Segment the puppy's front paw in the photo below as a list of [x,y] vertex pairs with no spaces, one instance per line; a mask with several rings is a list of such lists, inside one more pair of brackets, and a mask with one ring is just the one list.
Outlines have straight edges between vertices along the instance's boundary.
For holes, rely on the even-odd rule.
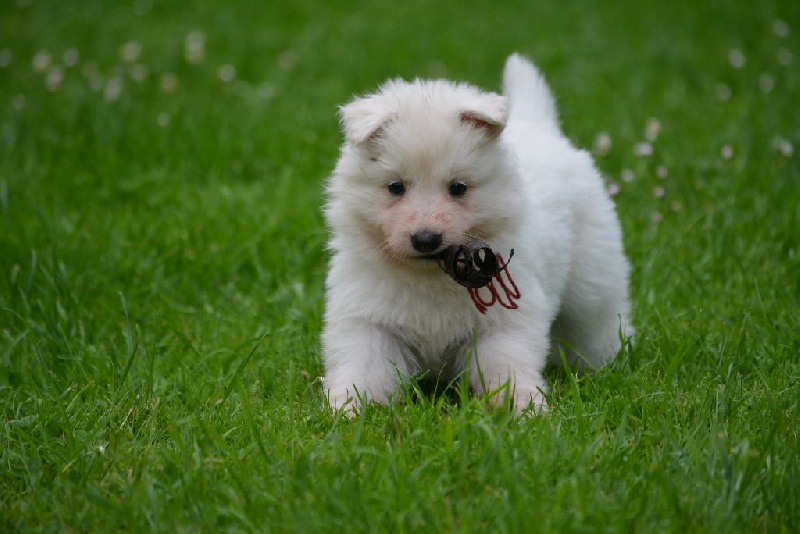
[[549,412],[549,406],[543,392],[537,389],[533,392],[522,393],[518,391],[514,394],[513,407],[517,414],[524,414],[532,416],[543,415]]
[[356,395],[351,394],[349,390],[345,388],[345,389],[334,390],[332,389],[327,391],[327,399],[330,409],[335,412],[343,412],[348,418],[352,418],[356,415],[361,403],[359,397]]
[[360,389],[354,385],[349,387],[332,387],[326,390],[328,403],[331,409],[335,412],[344,412],[347,416],[351,418],[357,414],[366,403],[376,403],[385,405],[390,403],[390,393],[382,390],[374,391],[366,387]]
[[549,406],[542,391],[538,389],[531,391],[513,388],[509,398],[509,388],[504,386],[489,394],[489,401],[493,408],[498,408],[509,406],[516,414],[524,414],[533,416],[546,414],[549,410]]
[[406,374],[400,342],[386,329],[376,324],[364,321],[354,320],[337,320],[329,321],[323,334],[323,346],[325,357],[326,374],[323,379],[323,390],[331,408],[336,411],[344,411],[351,415],[357,412],[364,403],[371,402],[386,404],[398,386],[400,377]]

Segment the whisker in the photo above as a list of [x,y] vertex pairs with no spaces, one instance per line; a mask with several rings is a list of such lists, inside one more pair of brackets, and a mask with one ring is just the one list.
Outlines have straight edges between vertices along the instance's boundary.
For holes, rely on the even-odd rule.
[[471,238],[474,240],[478,240],[485,241],[480,235],[473,231],[469,231],[465,232],[466,236]]

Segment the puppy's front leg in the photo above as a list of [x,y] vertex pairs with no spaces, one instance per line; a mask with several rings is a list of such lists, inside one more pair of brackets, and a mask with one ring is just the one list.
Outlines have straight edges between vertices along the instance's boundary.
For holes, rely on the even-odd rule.
[[381,326],[364,321],[349,320],[331,323],[327,325],[323,334],[323,345],[326,373],[324,380],[324,389],[331,407],[335,410],[345,408],[352,413],[364,398],[371,401],[387,404],[398,386],[400,377],[409,373],[403,355],[402,346],[393,334]]
[[542,373],[546,363],[549,340],[545,330],[543,335],[532,336],[530,331],[522,333],[518,330],[508,329],[493,329],[480,335],[470,360],[470,381],[473,391],[480,395],[491,394],[490,402],[496,407],[502,405],[509,397],[515,410],[519,413],[530,407],[536,413],[546,411],[548,407],[544,395],[547,389]]

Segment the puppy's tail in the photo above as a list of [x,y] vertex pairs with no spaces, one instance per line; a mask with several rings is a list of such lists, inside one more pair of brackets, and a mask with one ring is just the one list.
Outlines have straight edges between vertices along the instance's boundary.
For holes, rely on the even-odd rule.
[[554,99],[543,77],[532,63],[521,55],[514,53],[508,57],[504,68],[503,79],[504,94],[510,99],[510,115],[509,120],[519,119],[533,121],[539,125],[560,130]]

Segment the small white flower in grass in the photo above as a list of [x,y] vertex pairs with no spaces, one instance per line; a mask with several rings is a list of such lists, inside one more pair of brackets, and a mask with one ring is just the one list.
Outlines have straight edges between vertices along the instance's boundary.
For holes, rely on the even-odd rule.
[[725,84],[718,84],[716,88],[716,95],[718,99],[722,101],[727,101],[731,99],[732,93],[731,89]]
[[79,51],[74,48],[70,48],[65,51],[62,56],[62,61],[66,67],[72,67],[76,66],[79,61],[80,57]]
[[665,180],[668,175],[668,171],[666,167],[662,165],[663,166],[658,166],[656,169],[656,174],[658,178],[663,180],[664,178]]
[[661,125],[660,121],[656,118],[650,118],[647,122],[645,134],[646,139],[651,142],[655,141],[658,137],[661,130]]
[[122,47],[120,53],[120,57],[124,62],[129,63],[133,63],[137,61],[140,57],[142,52],[142,46],[140,42],[135,40],[128,40]]
[[48,90],[52,92],[58,91],[60,89],[64,79],[64,73],[62,68],[58,66],[55,66],[48,71],[46,78],[46,85]]
[[620,187],[617,183],[611,182],[608,186],[607,190],[609,195],[613,197],[617,195],[620,191]]
[[633,181],[634,181],[635,177],[634,172],[630,169],[625,168],[627,169],[623,169],[621,173],[621,177],[623,181],[629,183]]
[[98,72],[92,76],[89,80],[90,86],[93,91],[98,92],[102,91],[105,87],[105,78],[102,74]]
[[107,101],[112,102],[118,100],[122,92],[123,86],[123,82],[121,77],[115,76],[107,80],[104,90],[104,97]]
[[262,100],[265,101],[269,100],[274,97],[277,92],[277,89],[273,83],[268,81],[265,81],[258,85],[256,92],[257,97]]
[[785,48],[780,48],[777,53],[777,58],[779,63],[784,66],[788,66],[791,65],[793,59],[792,54],[789,49]]
[[790,30],[789,25],[785,21],[780,19],[773,20],[773,31],[775,35],[781,38],[785,38],[789,36]]
[[720,151],[720,155],[723,160],[728,160],[732,159],[733,155],[733,148],[729,145],[726,144],[721,147]]
[[746,59],[744,54],[741,50],[734,48],[729,51],[728,56],[728,62],[733,68],[740,69],[744,67],[746,63]]
[[651,218],[652,222],[657,223],[661,222],[663,218],[660,212],[657,211],[652,213]]
[[153,6],[153,0],[138,0],[134,3],[133,10],[134,14],[141,16],[145,15],[150,12]]
[[102,444],[98,446],[98,451],[100,455],[104,455],[106,450],[106,446]]
[[299,60],[299,54],[295,50],[291,49],[287,49],[279,55],[278,60],[278,65],[281,69],[286,71],[291,70],[298,64]]
[[39,72],[43,72],[47,70],[52,64],[52,57],[50,53],[45,50],[41,50],[34,55],[32,62],[32,66],[34,71]]
[[161,76],[160,85],[161,91],[168,94],[176,93],[178,86],[178,79],[176,75],[172,73],[166,73]]
[[82,73],[85,78],[89,79],[93,76],[99,73],[99,68],[96,62],[92,61],[88,61],[82,65],[81,70]]
[[234,80],[236,76],[236,70],[234,66],[230,64],[224,64],[219,67],[218,72],[218,76],[220,80],[226,83],[230,82]]
[[157,125],[161,127],[166,127],[170,122],[171,118],[169,114],[165,112],[163,112],[158,114],[156,121]]
[[194,64],[201,63],[205,57],[205,34],[201,31],[196,30],[189,33],[184,40],[184,56],[187,62]]
[[599,132],[596,136],[594,142],[594,150],[596,154],[601,155],[605,155],[609,153],[611,149],[612,145],[612,140],[610,135],[606,132]]
[[647,142],[639,142],[634,147],[634,151],[635,155],[642,157],[650,157],[653,153],[653,147],[651,143]]
[[20,110],[25,107],[26,99],[23,94],[17,94],[12,98],[11,102],[12,108],[16,110]]
[[11,50],[7,48],[0,50],[0,68],[5,68],[9,66],[12,62],[13,56]]
[[665,190],[663,186],[658,186],[654,188],[653,193],[655,197],[659,198],[663,198],[665,194]]
[[137,63],[131,67],[130,73],[130,77],[137,83],[141,83],[145,81],[149,75],[149,68],[146,64]]
[[790,158],[793,154],[793,146],[790,141],[780,136],[776,136],[773,140],[773,148],[783,155]]
[[766,73],[762,73],[759,77],[759,86],[763,93],[767,93],[771,92],[774,88],[775,84],[774,78],[770,74]]

